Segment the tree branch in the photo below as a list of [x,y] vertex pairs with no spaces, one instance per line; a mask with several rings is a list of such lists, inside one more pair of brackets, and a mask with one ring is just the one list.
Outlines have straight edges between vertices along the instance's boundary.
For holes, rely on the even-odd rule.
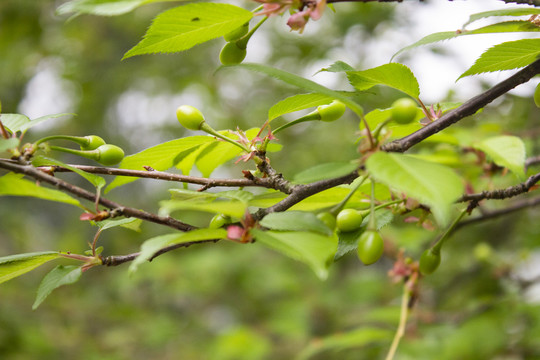
[[481,94],[469,100],[459,107],[446,113],[440,118],[417,131],[407,136],[384,145],[380,148],[384,151],[391,152],[404,152],[413,146],[464,118],[474,114],[498,97],[506,93],[517,86],[528,81],[534,76],[540,72],[540,60],[537,60],[510,77]]
[[268,214],[274,212],[282,212],[310,196],[320,192],[334,187],[340,185],[350,183],[359,176],[357,171],[340,177],[319,181],[306,185],[293,185],[291,193],[287,197],[271,207],[260,209],[254,214],[254,219],[259,220]]
[[462,221],[457,225],[456,229],[460,228],[464,226],[488,220],[492,219],[509,214],[510,213],[525,209],[525,208],[540,205],[540,197],[532,198],[517,202],[508,207],[502,209],[490,211],[485,211],[482,215]]
[[[135,253],[124,255],[118,255],[103,257],[101,259],[103,265],[108,266],[117,266],[127,262],[133,261],[140,253]],[[163,254],[179,248],[188,247],[192,245],[206,243],[216,243],[221,239],[212,239],[210,240],[206,240],[189,242],[171,245],[161,249],[148,260],[151,261],[155,258]]]
[[[67,182],[50,175],[30,165],[23,165],[10,162],[0,161],[0,167],[14,172],[24,174],[37,180],[54,186],[61,190],[72,194],[79,197],[96,203],[97,195]],[[133,217],[163,225],[173,228],[177,230],[185,231],[194,230],[193,226],[184,223],[168,216],[164,217],[137,209],[123,206],[117,203],[99,196],[99,204],[113,210],[115,214],[129,217]]]
[[[199,177],[182,175],[150,169],[151,170],[135,170],[114,168],[93,166],[77,165],[69,165],[73,167],[89,173],[116,176],[128,176],[132,177],[145,178],[203,185],[205,189],[218,186],[229,187],[249,187],[247,186],[258,187],[273,188],[272,183],[269,179],[252,177],[252,179],[214,179]],[[72,170],[58,166],[45,166],[39,168],[46,169],[52,169],[53,172],[69,172]]]
[[500,189],[489,191],[482,191],[481,193],[464,195],[456,201],[458,202],[464,202],[471,201],[478,202],[485,199],[498,199],[500,200],[509,198],[514,197],[527,192],[540,180],[540,173],[538,173],[529,177],[526,181],[517,185],[509,187],[505,189]]

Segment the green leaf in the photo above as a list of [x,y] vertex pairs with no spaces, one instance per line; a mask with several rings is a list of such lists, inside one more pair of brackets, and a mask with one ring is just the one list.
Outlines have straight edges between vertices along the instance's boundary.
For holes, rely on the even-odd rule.
[[[238,147],[228,142],[220,141],[216,141],[203,149],[197,156],[195,160],[195,164],[202,174],[203,177],[209,177],[214,170],[221,165],[235,158],[242,153],[242,150]],[[260,132],[260,128],[253,128],[245,131],[245,135],[249,140],[253,140]],[[219,131],[224,135],[234,140],[238,140],[239,136],[236,132],[228,131]],[[271,151],[270,147],[266,150]],[[278,144],[269,144],[273,146]]]
[[88,181],[92,184],[97,188],[100,189],[106,185],[105,179],[100,176],[86,172],[74,167],[64,163],[55,159],[50,158],[43,156],[39,155],[32,158],[32,165],[37,167],[40,166],[52,166],[50,165],[58,166],[66,168],[79,175]]
[[49,261],[60,257],[61,256],[59,252],[47,251],[49,252],[40,252],[20,254],[0,258],[0,284],[14,278],[24,274]]
[[367,160],[366,167],[369,173],[378,181],[399,192],[405,192],[408,196],[416,199],[430,207],[438,223],[442,226],[446,226],[451,218],[452,204],[463,194],[464,188],[463,183],[459,176],[449,168],[438,164],[429,162],[407,155],[392,153],[377,152]]
[[[188,155],[189,151],[193,151],[202,145],[216,141],[213,137],[207,136],[191,136],[166,142],[149,148],[135,154],[127,156],[121,162],[119,168],[124,169],[143,170],[145,166],[151,166],[154,170],[163,171],[173,167],[182,159],[178,154]],[[139,179],[135,177],[124,177],[120,176],[115,178],[107,188],[107,192],[115,188]]]
[[346,63],[342,61],[336,61],[336,62],[332,64],[327,68],[323,68],[318,72],[343,72],[352,71],[356,70],[353,67]]
[[344,333],[335,334],[312,342],[297,356],[296,360],[306,360],[321,352],[330,350],[337,351],[353,348],[357,348],[380,342],[388,342],[392,337],[392,331],[367,327],[354,330]]
[[179,210],[199,211],[219,214],[223,214],[240,218],[244,215],[247,208],[247,204],[239,201],[225,201],[203,202],[196,202],[192,201],[190,202],[174,200],[164,200],[159,203],[160,205],[159,214],[163,216],[167,216],[172,213]]
[[68,266],[58,265],[45,276],[39,286],[36,298],[32,308],[33,310],[37,309],[42,302],[46,299],[51,292],[61,286],[72,284],[78,281],[82,275],[82,271],[81,267],[72,265]]
[[502,167],[506,167],[516,175],[521,180],[526,180],[525,167],[526,153],[524,141],[520,138],[515,136],[497,136],[482,141],[473,145],[473,147],[482,151],[488,155],[492,159],[494,163]]
[[464,30],[441,32],[428,35],[417,42],[403,48],[393,55],[392,59],[401,53],[417,47],[434,43],[466,35],[489,34],[501,33],[522,32],[536,32],[540,31],[540,28],[528,21],[508,21],[494,24],[472,30]]
[[325,95],[341,101],[345,104],[359,116],[363,116],[363,108],[357,103],[350,98],[350,97],[339,91],[332,90],[317,83],[294,74],[278,69],[261,64],[243,63],[238,65],[222,67],[223,68],[227,68],[238,67],[262,73],[304,90]]
[[41,123],[51,119],[54,119],[66,116],[74,116],[77,114],[67,113],[62,113],[58,114],[55,114],[47,115],[34,119],[30,120],[29,122],[25,123],[21,126],[19,130],[23,132],[25,132],[32,127],[33,127]]
[[411,70],[404,65],[396,63],[390,63],[374,68],[362,71],[354,71],[346,72],[350,83],[359,91],[365,91],[377,85],[385,85],[397,89],[414,98],[418,98],[420,92],[418,82]]
[[8,139],[0,138],[0,152],[3,152],[8,150],[11,149],[17,148],[19,144],[19,139],[17,138],[10,138]]
[[293,112],[317,106],[331,103],[335,99],[329,96],[317,93],[312,93],[310,94],[300,94],[289,97],[279,102],[274,105],[269,109],[268,118],[270,121],[282,115]]
[[120,226],[140,233],[140,226],[143,220],[135,218],[123,218],[121,219],[109,219],[97,222],[97,226],[103,231],[108,229]]
[[22,178],[21,174],[8,173],[0,178],[0,196],[25,196],[34,197],[46,200],[55,201],[82,207],[79,201],[60,191],[36,185],[36,183]]
[[334,178],[346,175],[351,173],[358,168],[358,164],[353,163],[349,162],[335,162],[331,163],[326,163],[317,165],[311,168],[305,170],[295,175],[293,181],[299,183],[304,183],[304,184],[326,179]]
[[175,166],[181,170],[182,174],[189,175],[194,166],[196,161],[201,153],[208,148],[213,146],[214,142],[208,142],[194,148],[191,148],[178,155],[177,159],[181,159]]
[[478,20],[489,17],[502,16],[522,16],[527,15],[540,14],[540,9],[534,8],[512,8],[506,9],[495,10],[477,13],[470,16],[469,19],[463,26],[464,27]]
[[30,128],[43,122],[47,120],[75,114],[64,113],[56,114],[43,116],[35,119],[31,120],[26,116],[21,114],[1,114],[1,120],[3,124],[10,132],[14,133],[19,131],[24,132]]
[[133,261],[129,268],[129,272],[133,274],[141,264],[149,260],[160,250],[166,247],[191,242],[196,242],[215,239],[227,238],[227,231],[224,229],[197,229],[190,232],[169,234],[156,237],[146,240],[141,246],[141,252]]
[[348,253],[354,251],[358,248],[358,243],[360,235],[364,232],[366,227],[363,226],[357,230],[349,232],[338,232],[338,248],[335,255],[334,259],[335,261],[339,259]]
[[203,177],[209,177],[214,170],[219,166],[237,157],[242,151],[239,147],[227,142],[217,142],[205,148],[198,156],[195,162],[195,164],[201,173]]
[[143,40],[125,54],[123,59],[142,54],[165,53],[171,53],[183,51],[201,43],[220,37],[243,25],[253,17],[253,13],[234,5],[214,3],[193,3],[168,10],[158,15],[144,36]]
[[90,14],[104,16],[110,16],[121,15],[132,11],[138,7],[147,4],[159,2],[163,2],[178,1],[176,0],[73,0],[65,3],[58,7],[57,14],[62,15],[70,13],[76,13],[76,15],[85,14]]
[[315,232],[330,236],[332,235],[333,231],[325,225],[322,221],[318,219],[316,215],[310,212],[294,211],[271,213],[264,217],[259,223],[263,226],[272,230],[289,231],[308,231]]
[[26,124],[30,122],[30,120],[27,116],[20,114],[1,114],[0,118],[5,128],[12,133],[14,133],[20,131],[22,127]]
[[306,263],[322,281],[328,277],[328,267],[332,264],[333,258],[337,248],[337,242],[335,238],[325,236],[311,232],[287,232],[265,231],[254,229],[251,233],[257,241],[285,255],[302,262]]
[[468,76],[481,73],[498,71],[503,70],[509,70],[524,67],[537,60],[540,55],[540,39],[523,39],[521,40],[507,42],[493,46],[486,51],[476,60],[475,64],[462,74],[458,79]]

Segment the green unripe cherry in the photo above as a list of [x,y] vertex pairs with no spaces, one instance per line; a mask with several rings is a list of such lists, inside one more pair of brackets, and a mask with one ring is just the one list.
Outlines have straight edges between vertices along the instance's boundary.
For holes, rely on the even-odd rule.
[[317,213],[317,218],[320,220],[328,227],[332,230],[334,230],[336,226],[336,218],[329,212],[322,212],[318,214]]
[[384,249],[384,242],[380,234],[375,230],[367,230],[361,234],[358,244],[358,248],[357,250],[359,259],[366,265],[370,265],[378,261],[381,257],[383,253]]
[[417,105],[415,101],[410,98],[402,98],[397,100],[392,104],[391,111],[391,116],[392,120],[399,124],[407,124],[411,122],[416,118],[417,112]]
[[440,253],[433,252],[431,248],[424,251],[421,256],[419,266],[420,270],[422,274],[427,275],[432,274],[438,267],[441,261]]
[[176,112],[177,118],[181,125],[186,128],[192,130],[200,130],[202,125],[205,121],[203,114],[196,108],[192,106],[188,105],[182,105],[177,108]]
[[216,214],[211,220],[209,224],[209,228],[213,229],[217,229],[222,227],[230,222],[230,217],[226,215],[222,214]]
[[359,229],[362,223],[363,218],[362,214],[358,211],[354,209],[344,209],[337,214],[336,220],[336,224],[338,229],[342,232],[348,232],[353,231]]
[[322,105],[317,108],[317,112],[319,113],[321,121],[332,122],[342,117],[346,109],[346,105],[340,101],[334,100],[333,102],[327,105]]
[[101,137],[94,135],[89,135],[82,138],[82,142],[79,143],[81,150],[85,151],[88,150],[92,150],[96,149],[101,146],[106,144],[106,143]]
[[237,40],[241,38],[247,34],[249,30],[249,23],[245,23],[245,24],[230,32],[224,35],[224,39],[228,42],[236,41]]
[[246,56],[247,52],[245,48],[241,48],[234,42],[228,42],[222,49],[219,55],[220,61],[223,65],[235,65],[239,64],[243,61]]
[[534,101],[536,105],[536,106],[540,108],[540,85],[539,83],[535,89],[534,96]]
[[86,151],[54,146],[48,147],[52,150],[60,151],[83,157],[89,159],[96,161],[102,164],[107,166],[116,164],[122,161],[124,157],[124,151],[119,147],[115,145],[108,144],[104,144],[93,150],[86,150]]
[[124,152],[119,146],[109,144],[105,144],[100,146],[93,151],[97,152],[97,156],[93,159],[104,165],[114,165],[119,163],[123,160],[124,156]]

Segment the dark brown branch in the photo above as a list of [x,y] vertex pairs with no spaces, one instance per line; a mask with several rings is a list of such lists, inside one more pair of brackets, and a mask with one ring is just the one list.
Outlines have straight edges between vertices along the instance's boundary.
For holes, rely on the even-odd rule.
[[529,191],[534,185],[540,181],[540,173],[538,173],[529,177],[526,181],[517,185],[504,189],[500,189],[489,191],[482,191],[481,193],[464,195],[456,202],[462,202],[471,201],[478,202],[485,199],[500,199],[498,200],[506,199],[520,195]]
[[540,72],[540,60],[537,60],[520,71],[481,94],[469,100],[459,107],[446,113],[440,118],[417,131],[403,138],[391,142],[382,146],[381,149],[388,152],[404,152],[427,138],[441,131],[464,118],[474,114],[498,97],[506,93],[517,86],[528,81],[534,76]]
[[274,212],[279,212],[284,211],[308,197],[320,192],[334,187],[340,185],[350,183],[359,176],[358,172],[356,171],[349,174],[336,178],[318,181],[307,185],[293,185],[290,195],[276,204],[268,208],[261,209],[254,214],[254,219],[259,220],[268,214]]
[[[155,179],[160,180],[180,182],[202,185],[208,188],[220,186],[227,187],[246,187],[250,186],[257,187],[273,188],[270,181],[265,178],[241,179],[212,179],[200,177],[182,175],[153,170],[134,170],[103,167],[79,165],[69,165],[73,167],[89,173],[116,176],[124,176]],[[55,172],[70,172],[69,169],[57,166],[44,166],[43,169],[51,169]]]
[[[94,202],[96,201],[96,194],[93,193],[50,175],[30,165],[23,165],[10,162],[0,161],[0,167],[14,172],[24,174],[37,180],[54,186],[61,190],[87,200]],[[114,211],[115,214],[129,217],[133,217],[163,225],[182,231],[188,231],[195,228],[190,225],[186,224],[168,216],[161,216],[133,208],[123,206],[106,198],[100,197],[99,204]]]
[[[103,265],[108,266],[117,266],[127,262],[133,261],[140,253],[131,253],[133,254],[110,256],[102,258]],[[192,245],[206,243],[216,243],[221,239],[212,239],[210,240],[206,240],[189,242],[171,245],[161,249],[148,261],[151,261],[155,258],[163,254],[179,248],[188,247]]]
[[508,207],[502,209],[490,211],[484,211],[482,215],[462,221],[457,225],[456,229],[468,225],[481,222],[492,219],[509,214],[513,212],[519,211],[529,207],[540,205],[540,197],[536,197],[534,198],[528,199],[517,202]]

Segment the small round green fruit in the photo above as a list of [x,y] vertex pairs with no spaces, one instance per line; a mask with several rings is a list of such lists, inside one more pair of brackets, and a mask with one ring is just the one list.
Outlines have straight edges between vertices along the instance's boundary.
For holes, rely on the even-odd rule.
[[402,98],[397,100],[392,104],[391,111],[391,116],[392,120],[399,124],[408,124],[412,122],[416,117],[418,111],[416,102],[410,98]]
[[241,49],[235,42],[228,42],[222,49],[220,53],[220,62],[224,65],[235,65],[239,64],[243,61],[246,56],[247,52],[245,48]]
[[358,244],[358,256],[361,261],[366,265],[370,265],[378,261],[381,257],[384,251],[384,242],[381,236],[378,231],[372,230],[367,230],[361,234]]
[[97,149],[99,147],[106,144],[106,143],[101,137],[94,135],[89,135],[82,138],[83,141],[80,144],[80,149],[84,151]]
[[331,104],[318,106],[317,111],[319,113],[321,121],[332,122],[342,117],[346,109],[346,105],[340,101],[334,100]]
[[96,151],[97,155],[94,159],[98,162],[104,165],[114,165],[119,163],[123,160],[124,156],[124,151],[119,147],[115,145],[105,144],[92,151]]
[[440,265],[441,259],[440,253],[436,253],[431,250],[433,249],[426,249],[422,254],[420,260],[419,266],[421,274],[427,275],[432,274],[438,267]]
[[188,105],[182,105],[177,108],[176,112],[177,118],[181,125],[186,128],[192,130],[200,130],[202,125],[205,121],[204,117],[200,110],[192,106]]
[[362,214],[358,211],[354,209],[344,209],[337,214],[336,220],[336,224],[338,229],[342,232],[350,232],[359,229],[362,223],[363,218]]

